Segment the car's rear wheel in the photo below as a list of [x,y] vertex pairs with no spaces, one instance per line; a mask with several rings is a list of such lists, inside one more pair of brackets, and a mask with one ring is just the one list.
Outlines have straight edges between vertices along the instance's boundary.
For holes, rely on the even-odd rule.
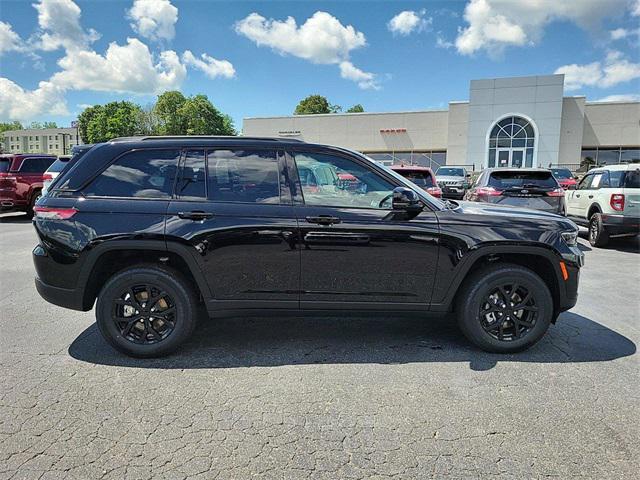
[[109,344],[121,352],[134,357],[156,357],[168,354],[175,350],[191,335],[196,323],[198,311],[197,299],[192,287],[179,273],[168,269],[144,266],[121,271],[110,278],[99,294],[96,309],[96,320],[100,331]]
[[591,245],[597,247],[603,247],[607,245],[609,241],[609,233],[607,232],[603,223],[602,216],[600,213],[595,213],[590,217],[589,228],[589,233],[588,237]]
[[469,277],[458,297],[458,323],[462,331],[471,342],[484,350],[499,353],[517,352],[528,348],[540,340],[547,330],[554,315],[553,300],[550,292],[543,280],[534,272],[524,267],[508,264],[502,264],[479,270]]
[[34,214],[35,214],[34,209],[36,203],[41,196],[41,192],[36,192],[32,197],[27,207],[27,209],[26,213],[29,218],[33,218]]

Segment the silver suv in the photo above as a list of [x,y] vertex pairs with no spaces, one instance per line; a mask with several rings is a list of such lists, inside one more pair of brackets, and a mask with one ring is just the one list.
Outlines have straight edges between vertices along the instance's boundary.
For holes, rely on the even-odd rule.
[[592,246],[604,247],[612,236],[620,236],[637,235],[640,231],[640,164],[606,166],[590,170],[578,185],[576,190],[567,190],[566,195],[567,215],[578,224],[589,227],[589,240]]
[[470,175],[465,167],[450,167],[444,166],[439,168],[436,173],[436,180],[442,191],[442,196],[448,198],[462,199],[470,185]]

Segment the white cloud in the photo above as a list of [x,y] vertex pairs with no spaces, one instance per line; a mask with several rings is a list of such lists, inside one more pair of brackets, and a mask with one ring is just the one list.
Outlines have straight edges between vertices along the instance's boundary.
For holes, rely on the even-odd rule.
[[81,9],[71,0],[42,0],[32,6],[38,11],[38,23],[41,30],[35,43],[38,48],[47,51],[51,51],[60,48],[67,50],[75,50],[85,48],[100,37],[96,31],[91,29],[85,32],[80,23]]
[[468,25],[459,29],[456,46],[459,53],[469,55],[484,49],[491,55],[500,55],[506,46],[521,46],[536,43],[542,36],[545,26],[553,21],[559,20],[570,21],[587,30],[595,28],[604,17],[617,15],[629,6],[629,0],[584,0],[576,1],[540,0],[470,0],[464,10],[464,18]]
[[24,50],[24,45],[18,34],[13,30],[11,25],[8,23],[0,21],[0,57],[5,53],[12,51],[20,51]]
[[0,119],[23,120],[28,120],[36,117],[45,112],[51,115],[66,115],[69,113],[67,109],[63,94],[63,90],[50,82],[40,82],[38,88],[32,91],[26,90],[7,78],[0,77]]
[[631,12],[633,16],[640,16],[640,0],[635,0],[635,2],[631,7]]
[[614,94],[595,100],[597,102],[616,102],[620,101],[625,102],[640,102],[640,94]]
[[259,46],[267,46],[282,54],[288,54],[320,64],[336,64],[344,60],[348,59],[350,51],[366,45],[366,39],[363,33],[356,31],[352,25],[343,26],[339,20],[326,12],[318,11],[298,27],[295,18],[289,17],[283,21],[268,19],[256,13],[252,13],[235,24],[236,32],[252,40]]
[[447,49],[452,48],[456,45],[454,43],[448,40],[443,36],[441,32],[438,32],[437,36],[436,37],[436,46],[440,48]]
[[186,50],[182,56],[182,60],[185,64],[202,71],[204,73],[210,78],[214,79],[218,77],[231,78],[235,77],[235,70],[231,62],[224,60],[219,60],[203,53],[200,59],[194,56],[190,50]]
[[416,12],[411,10],[403,11],[396,15],[388,22],[387,27],[389,30],[395,34],[406,36],[415,31],[418,32],[424,30],[428,25],[432,23],[432,18],[423,18],[427,11],[423,9],[422,11]]
[[186,76],[186,68],[181,62],[176,52],[170,50],[161,52],[157,61],[144,43],[134,38],[128,38],[126,46],[112,42],[103,56],[94,51],[84,50],[64,57],[57,63],[63,70],[53,75],[51,81],[64,89],[126,92],[139,93],[143,94],[161,92],[165,90],[179,88]]
[[354,66],[349,60],[350,52],[366,45],[365,35],[350,25],[345,26],[336,18],[325,12],[317,11],[300,26],[292,16],[284,20],[267,19],[257,13],[252,13],[235,24],[235,29],[237,33],[246,37],[255,42],[259,46],[267,46],[283,55],[290,55],[307,60],[316,64],[336,64],[340,66],[341,77],[356,82],[360,88],[379,88],[375,80],[375,74],[363,71]]
[[615,41],[636,36],[640,37],[640,28],[634,29],[617,28],[617,29],[611,31],[610,33],[611,39]]
[[133,30],[141,36],[155,41],[164,40],[172,40],[175,36],[175,25],[178,19],[178,9],[168,0],[134,0],[132,8],[127,12],[127,16],[132,22],[130,25]]
[[582,65],[576,64],[572,64],[559,67],[554,73],[565,75],[565,86],[566,90],[576,90],[586,86],[602,88],[608,88],[623,83],[640,78],[640,63],[634,63],[625,58],[621,52],[617,51],[610,51],[603,62],[598,61]]
[[343,78],[356,82],[361,89],[372,89],[379,90],[380,86],[377,82],[375,73],[365,72],[356,67],[350,61],[344,61],[339,64],[341,76]]

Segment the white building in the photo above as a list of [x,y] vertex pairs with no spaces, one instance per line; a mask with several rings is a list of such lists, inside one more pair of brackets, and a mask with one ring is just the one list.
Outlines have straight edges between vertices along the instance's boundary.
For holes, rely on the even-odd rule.
[[59,155],[65,154],[69,154],[72,146],[82,144],[82,142],[77,128],[54,128],[50,129],[33,129],[13,130],[2,132],[4,153],[43,153]]
[[471,80],[469,101],[451,101],[448,109],[407,112],[310,115],[243,119],[243,135],[295,137],[311,142],[337,145],[357,150],[385,163],[406,162],[436,167],[443,164],[468,166],[476,170],[493,166],[546,167],[564,165],[576,170],[595,164],[605,164],[640,160],[640,102],[587,102],[585,97],[563,97],[564,75],[540,76]]

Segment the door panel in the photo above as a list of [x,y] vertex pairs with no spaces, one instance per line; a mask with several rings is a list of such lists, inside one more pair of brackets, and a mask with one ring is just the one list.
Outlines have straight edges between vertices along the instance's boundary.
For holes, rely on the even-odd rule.
[[252,149],[215,149],[206,153],[206,200],[203,186],[199,187],[199,172],[203,165],[204,152],[200,151],[187,151],[177,183],[175,198],[169,204],[166,232],[168,241],[176,241],[189,244],[206,278],[214,298],[231,308],[250,307],[266,302],[284,302],[289,306],[298,307],[300,283],[300,253],[296,243],[297,235],[297,223],[284,173],[284,159],[276,151]]
[[[345,303],[380,304],[389,303],[410,308],[425,308],[430,299],[436,269],[438,252],[438,226],[436,216],[428,210],[410,220],[404,213],[393,212],[386,199],[398,183],[381,175],[365,163],[350,157],[324,153],[293,152],[290,162],[296,197],[300,196],[295,208],[300,230],[301,254],[301,308],[344,308]],[[348,174],[357,179],[341,192],[340,182],[324,185],[320,178],[336,178]],[[298,170],[303,178],[300,182]]]

